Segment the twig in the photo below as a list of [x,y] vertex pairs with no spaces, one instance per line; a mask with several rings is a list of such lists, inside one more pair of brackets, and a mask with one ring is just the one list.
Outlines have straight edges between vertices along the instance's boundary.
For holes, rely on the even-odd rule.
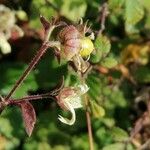
[[86,104],[87,102],[86,106],[87,104],[86,116],[87,122],[88,132],[89,140],[90,150],[94,150],[93,139],[92,129],[91,124],[91,119],[90,114],[88,110],[88,101],[86,96]]
[[[93,137],[92,129],[91,122],[91,117],[89,111],[89,100],[87,96],[87,94],[85,94],[84,99],[86,111],[86,118],[87,124],[88,134],[89,144],[90,150],[94,150]],[[80,77],[82,82],[85,83],[85,81],[86,77],[89,72],[85,72],[86,76],[82,74],[80,74],[81,76]]]
[[47,98],[51,98],[54,99],[54,96],[51,95],[51,92],[49,93],[37,95],[26,96],[26,97],[18,99],[9,99],[8,101],[4,101],[7,102],[5,104],[9,105],[13,104],[17,104],[25,101],[30,101],[43,99]]
[[15,84],[12,89],[6,97],[5,100],[8,100],[15,91],[21,84],[25,79],[31,71],[35,66],[46,51],[49,46],[48,47],[47,43],[44,43],[39,50],[35,56],[32,60],[28,67],[27,68],[19,79]]
[[100,30],[98,31],[98,35],[102,34],[102,33],[105,29],[105,24],[106,18],[108,15],[109,14],[108,9],[108,4],[105,2],[102,6],[100,11],[101,13],[99,20],[100,22]]
[[41,24],[42,22],[45,32],[45,34],[44,41],[41,47],[37,52],[37,53],[34,58],[33,58],[28,66],[21,76],[15,84],[12,89],[6,97],[5,100],[8,100],[12,95],[15,91],[21,84],[26,78],[28,75],[39,61],[43,55],[44,55],[46,51],[49,47],[53,47],[56,43],[57,42],[49,42],[49,38],[52,32],[55,27],[56,26],[51,24],[42,16],[40,16]]

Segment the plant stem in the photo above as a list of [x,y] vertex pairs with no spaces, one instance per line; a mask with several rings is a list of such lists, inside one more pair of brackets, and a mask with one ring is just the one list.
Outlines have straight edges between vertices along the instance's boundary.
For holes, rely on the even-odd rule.
[[87,97],[88,96],[85,96],[86,102],[86,108],[87,106],[86,115],[87,122],[88,132],[89,140],[90,150],[94,150],[93,139],[92,129],[91,124],[91,119],[90,114],[88,110],[88,102],[89,104]]
[[[93,137],[92,129],[91,122],[91,117],[89,111],[89,101],[87,96],[89,95],[85,94],[84,99],[86,110],[86,116],[87,124],[88,134],[89,144],[90,150],[94,150]],[[82,76],[80,76],[80,79],[82,83],[86,83],[86,78],[89,72],[84,72],[86,73]]]
[[105,29],[105,25],[106,17],[107,17],[109,12],[108,11],[108,6],[106,2],[102,5],[101,9],[100,13],[101,11],[101,17],[99,18],[100,22],[100,29],[98,33],[98,35],[101,35],[102,33]]
[[35,66],[46,51],[49,47],[49,43],[48,45],[47,42],[44,42],[39,50],[35,56],[30,63],[27,68],[19,79],[15,84],[12,89],[6,97],[5,100],[8,100],[15,91],[21,84],[25,79],[31,71]]
[[18,99],[9,99],[6,104],[8,105],[11,104],[15,104],[20,103],[24,101],[29,101],[42,99],[47,98],[53,98],[55,97],[50,94],[52,93],[45,93],[47,94],[33,95]]

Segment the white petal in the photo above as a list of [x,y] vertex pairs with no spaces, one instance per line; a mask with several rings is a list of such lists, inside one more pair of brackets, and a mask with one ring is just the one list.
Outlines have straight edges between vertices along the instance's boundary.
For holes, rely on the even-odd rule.
[[81,84],[83,85],[79,85],[77,86],[81,89],[80,90],[81,95],[85,94],[89,89],[89,87],[85,84]]
[[84,107],[82,105],[81,98],[81,96],[80,98],[77,94],[77,96],[72,98],[68,101],[72,107],[76,109],[79,108]]
[[65,103],[67,104],[65,104],[68,109],[69,109],[72,115],[71,119],[70,120],[61,116],[60,114],[58,118],[62,123],[64,123],[69,125],[73,125],[75,123],[76,117],[75,111],[73,107],[67,102]]

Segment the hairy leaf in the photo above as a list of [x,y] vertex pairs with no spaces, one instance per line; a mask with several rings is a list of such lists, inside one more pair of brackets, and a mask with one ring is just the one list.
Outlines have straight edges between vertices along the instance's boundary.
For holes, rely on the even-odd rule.
[[61,8],[61,14],[64,15],[64,16],[72,21],[76,21],[83,17],[84,17],[85,13],[86,13],[87,5],[85,0],[70,0],[72,1],[68,0],[64,0],[66,1],[63,1]]
[[97,118],[103,117],[105,115],[105,111],[104,108],[99,105],[95,102],[94,101],[90,101],[91,110],[94,117]]
[[103,52],[102,53],[102,56],[105,56],[110,52],[111,46],[109,39],[105,36],[101,35],[97,37],[95,43],[94,44],[95,48],[97,51],[97,55],[99,55],[99,51]]
[[104,67],[108,68],[112,68],[116,66],[117,64],[117,60],[115,58],[111,57],[109,57],[105,58],[105,59],[101,61],[101,65]]
[[150,83],[150,68],[147,66],[142,66],[140,67],[136,70],[134,74],[135,74],[135,78],[138,82],[143,83]]
[[142,19],[144,15],[144,11],[142,6],[139,1],[140,0],[126,0],[125,9],[125,16],[126,24],[136,25],[135,24],[137,23]]
[[118,127],[114,127],[112,130],[112,135],[115,141],[118,141],[123,142],[127,140],[128,139],[128,135],[127,132],[122,129]]
[[111,144],[103,148],[102,150],[125,150],[123,149],[130,150],[134,150],[132,146],[130,145],[132,144],[125,145],[127,144],[121,143],[113,143],[115,144]]
[[[7,95],[9,91],[10,91],[14,84],[20,76],[25,68],[26,68],[26,65],[25,65],[21,63],[19,64],[20,63],[4,62],[0,64],[0,72],[2,72],[0,79],[0,91],[2,95]],[[31,91],[37,90],[38,85],[37,84],[35,80],[35,77],[33,73],[35,71],[32,71],[24,82],[16,91],[13,96],[16,98],[21,97],[27,95],[28,91],[29,91],[33,90]]]

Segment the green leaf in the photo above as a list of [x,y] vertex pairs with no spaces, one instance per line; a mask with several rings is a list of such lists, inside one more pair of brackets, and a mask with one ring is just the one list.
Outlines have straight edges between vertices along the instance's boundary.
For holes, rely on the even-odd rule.
[[97,143],[101,143],[103,145],[107,145],[111,143],[112,143],[112,136],[111,136],[109,131],[107,127],[106,129],[103,125],[102,127],[100,122],[102,122],[97,119],[98,127],[95,134],[97,141],[96,139]]
[[118,107],[116,106],[122,107],[122,108],[127,106],[127,102],[124,96],[123,90],[122,92],[120,89],[115,89],[114,91],[113,89],[110,95],[106,95],[107,100],[105,102],[105,108],[108,109],[112,109],[114,107]]
[[73,142],[72,149],[80,150],[78,149],[84,150],[89,149],[88,140],[87,136],[84,134],[83,133],[80,137],[80,138],[76,136],[75,138],[74,136],[72,140],[76,142]]
[[30,21],[29,23],[31,27],[37,29],[41,27],[41,22],[40,24],[39,16],[40,14],[49,19],[53,16],[55,16],[56,13],[54,9],[45,3],[45,1],[37,0],[33,0],[30,6],[31,8],[31,12],[32,12],[29,17],[30,17]]
[[87,83],[90,89],[89,89],[88,93],[91,98],[91,99],[97,101],[95,100],[100,99],[100,96],[101,92],[100,94],[101,85],[99,77],[97,74],[91,73],[93,74],[89,74],[87,79]]
[[114,143],[116,144],[111,144],[103,148],[102,150],[124,150],[125,148],[125,144],[121,143]]
[[113,118],[109,118],[105,117],[101,119],[101,123],[102,121],[104,125],[105,124],[106,127],[111,128],[115,125],[115,120]]
[[118,9],[122,7],[124,3],[124,0],[110,0],[108,1],[109,7],[109,8],[114,10]]
[[150,83],[150,68],[146,66],[142,66],[138,68],[134,74],[135,74],[135,78],[138,82],[143,83]]
[[96,39],[94,44],[96,51],[97,58],[99,55],[99,59],[101,59],[102,55],[104,57],[110,52],[111,46],[109,39],[105,36],[101,35],[99,35]]
[[86,12],[87,6],[86,1],[84,0],[80,1],[82,0],[67,0],[63,1],[63,3],[61,7],[61,14],[72,21],[76,21],[79,20],[79,19],[84,17]]
[[103,117],[105,115],[105,111],[104,108],[99,105],[94,101],[90,101],[90,104],[93,117],[98,118]]
[[92,53],[90,57],[90,61],[93,63],[97,63],[101,60],[102,56],[102,51],[98,50],[100,51],[97,50],[95,54]]
[[[55,87],[59,82],[60,84],[60,82],[62,78],[62,76],[65,76],[67,72],[67,67],[66,63],[61,62],[61,66],[55,58],[54,55],[50,54],[48,55],[46,55],[40,62],[36,68],[37,73],[35,75],[36,80],[40,88],[45,89],[51,89]],[[43,77],[44,74],[44,79]],[[50,51],[49,53],[51,53]]]
[[[9,107],[5,109],[2,113],[0,119],[0,130],[1,140],[3,143],[0,148],[8,150],[12,149],[16,149],[20,144],[20,139],[23,138],[24,138],[24,132],[23,127],[22,120],[19,109],[16,107]],[[3,142],[3,138],[5,138],[4,140]]]
[[[19,78],[20,77],[27,66],[23,64],[13,63],[14,64],[7,62],[3,63],[1,63],[0,66],[0,72],[2,72],[0,80],[0,90],[1,94],[6,95],[7,95],[12,88],[15,83]],[[14,96],[14,97],[18,98],[16,97],[22,97],[26,95],[27,95],[28,91],[33,91],[37,90],[38,87],[36,82],[35,79],[33,72],[31,72],[27,78],[17,90],[15,91]]]
[[135,25],[137,23],[142,19],[144,15],[144,11],[143,7],[139,1],[140,0],[126,0],[125,7],[125,17],[126,25],[131,24],[131,25]]
[[112,57],[107,57],[101,61],[101,65],[104,67],[108,68],[112,68],[116,66],[118,63],[116,59]]
[[128,138],[128,133],[122,129],[118,127],[114,127],[111,132],[114,140],[118,142],[122,142],[127,140]]
[[102,150],[135,150],[135,148],[130,144],[127,145],[126,143],[113,143],[115,144],[111,144],[109,145],[104,147]]
[[125,27],[126,32],[129,34],[138,34],[139,32],[139,28],[138,30],[137,26],[129,24],[126,24]]

